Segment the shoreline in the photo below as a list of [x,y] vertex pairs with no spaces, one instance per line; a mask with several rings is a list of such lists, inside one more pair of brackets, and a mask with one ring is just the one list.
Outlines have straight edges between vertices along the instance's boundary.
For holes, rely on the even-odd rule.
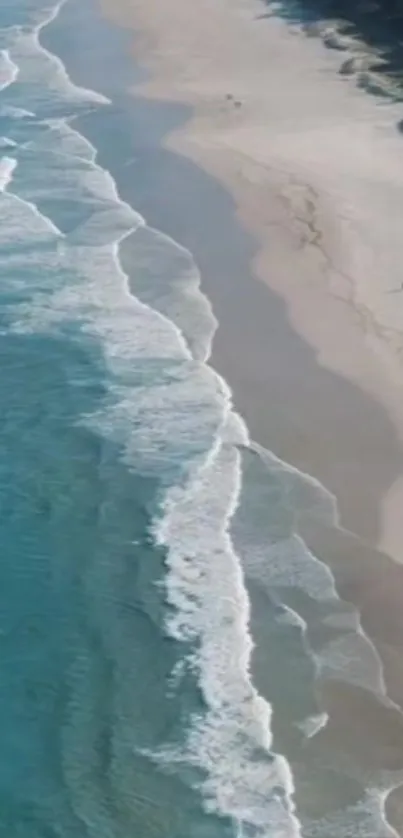
[[[249,266],[257,259],[259,237],[250,233],[239,222],[237,205],[221,183],[186,157],[170,149],[171,141],[165,139],[191,112],[180,105],[121,95],[115,102],[116,120],[112,117],[110,134],[101,140],[106,144],[100,151],[100,158],[117,181],[120,196],[142,213],[150,224],[167,233],[192,251],[201,270],[202,288],[210,299],[219,322],[210,363],[228,382],[234,394],[235,406],[246,420],[252,437],[283,459],[312,473],[331,489],[335,486],[348,489],[342,499],[343,520],[358,521],[363,534],[376,541],[379,529],[378,512],[383,492],[399,473],[400,444],[385,410],[370,396],[339,375],[318,364],[318,352],[293,329],[285,303],[266,283],[258,281]],[[388,650],[396,643],[396,653],[401,646],[398,628],[400,613],[399,597],[393,598],[403,569],[375,551],[368,551],[363,543],[341,533],[334,544],[321,545],[320,532],[307,533],[307,543],[317,545],[316,553],[328,563],[337,579],[339,592],[366,612],[365,629],[378,610],[378,588],[386,569],[391,585],[381,586],[381,605],[384,613],[389,608],[390,634],[385,641]],[[112,166],[105,157],[122,115],[131,134],[131,156]],[[339,453],[343,452],[343,467],[349,472],[338,475],[334,471]],[[96,116],[81,117],[76,124],[89,126]],[[378,643],[379,626],[374,619],[371,636]],[[381,464],[376,455],[379,440],[384,445]],[[346,540],[344,562],[340,562],[340,542]],[[392,720],[390,732],[395,736],[401,725]],[[366,564],[370,558],[372,576],[368,585]],[[402,696],[401,681],[396,678],[396,695]],[[357,487],[362,489],[361,507],[356,497]],[[219,154],[217,164],[225,169],[225,162]],[[352,547],[356,547],[357,556],[350,562]],[[370,425],[363,437],[363,428],[369,420]],[[376,457],[365,458],[374,448]],[[332,420],[329,428],[324,421],[324,417]],[[331,480],[323,479],[328,468]],[[379,734],[380,749],[386,747]],[[348,470],[352,460],[357,470]],[[123,72],[121,82],[123,88],[126,79]]]
[[[273,292],[282,317],[310,350],[319,369],[333,374],[353,384],[369,396],[367,414],[362,416],[361,429],[337,475],[333,464],[318,450],[332,443],[335,422],[320,393],[321,385],[314,386],[319,415],[303,425],[291,428],[286,440],[279,444],[286,416],[279,416],[275,433],[268,435],[241,393],[256,376],[258,350],[253,348],[254,358],[238,384],[239,375],[228,362],[222,334],[230,320],[209,277],[211,266],[204,268],[200,242],[196,253],[186,226],[169,233],[191,249],[201,270],[203,285],[221,324],[214,342],[212,364],[225,376],[234,392],[236,406],[245,417],[254,438],[282,459],[315,476],[337,496],[344,525],[401,561],[402,529],[399,512],[403,498],[403,413],[400,368],[393,346],[394,334],[388,319],[390,312],[379,309],[380,323],[372,323],[380,289],[370,288],[371,297],[362,298],[361,275],[367,264],[358,266],[358,280],[354,288],[347,271],[355,257],[354,240],[350,242],[349,226],[358,224],[353,211],[341,218],[340,187],[334,183],[341,173],[336,169],[331,178],[324,176],[324,167],[319,165],[319,190],[305,154],[295,164],[279,153],[279,140],[290,143],[288,122],[285,137],[266,131],[266,142],[274,145],[269,155],[264,151],[265,131],[262,122],[262,92],[258,83],[257,101],[253,101],[252,77],[242,78],[243,63],[236,79],[227,78],[225,71],[234,70],[231,37],[240,35],[228,26],[229,57],[224,54],[221,77],[213,43],[213,63],[209,68],[202,40],[195,56],[195,70],[189,69],[188,40],[181,46],[159,0],[150,8],[139,0],[128,10],[123,0],[112,8],[103,1],[103,11],[119,25],[133,30],[136,57],[150,75],[132,88],[134,96],[168,106],[183,105],[194,108],[186,121],[165,132],[161,142],[166,150],[184,156],[220,182],[232,197],[229,209],[235,220],[251,235],[247,273]],[[373,451],[382,435],[366,426],[378,421],[372,417],[383,409],[391,421],[382,441],[383,453],[379,458]],[[311,61],[307,80],[319,69],[315,52],[322,47],[310,40],[305,51]],[[367,95],[355,90],[347,101],[349,111],[358,103],[364,108],[366,119],[372,106],[365,107]],[[343,424],[345,441],[359,420],[355,412],[337,417]],[[313,393],[302,387],[293,402],[307,409]],[[222,11],[228,12],[225,1],[218,4],[217,21],[206,0],[204,12],[212,14],[215,26]],[[340,98],[342,81],[329,78],[328,66],[326,81]],[[260,386],[267,390],[279,373],[273,372],[269,381],[260,372]],[[372,480],[378,481],[377,502],[370,497]],[[389,344],[379,336],[387,323],[391,337]],[[263,29],[256,43],[258,60],[264,61],[261,54]],[[265,107],[269,108],[277,100],[270,88]],[[184,0],[176,0],[177,17],[184,13]],[[238,0],[233,17],[246,8],[244,0]],[[189,43],[194,43],[194,26],[189,19]],[[243,324],[246,339],[254,339],[250,328]],[[239,89],[243,82],[243,91],[237,96],[223,91]],[[335,456],[342,456],[342,446],[336,443]],[[291,359],[279,362],[283,373]],[[394,297],[381,293],[396,308]],[[206,70],[205,77],[197,76],[198,67]],[[328,55],[330,65],[335,64],[335,55]],[[188,207],[181,208],[179,195],[179,212],[188,213]],[[276,36],[284,25],[277,21]],[[251,8],[262,8],[258,2],[251,2]],[[239,23],[251,25],[244,15]],[[320,140],[321,128],[313,126]],[[187,59],[186,70],[178,63]],[[351,463],[358,474],[351,474]]]
[[[125,55],[117,72],[123,86],[113,98],[114,110],[108,113],[109,133],[104,134],[105,124],[101,112],[102,133],[98,129],[96,112],[74,120],[80,129],[97,146],[99,163],[111,172],[118,186],[120,196],[144,216],[149,225],[167,234],[191,251],[201,272],[203,290],[212,303],[219,325],[214,337],[210,364],[231,386],[235,408],[246,421],[251,438],[271,451],[282,460],[321,481],[327,490],[333,491],[351,529],[337,531],[336,543],[349,544],[358,555],[357,567],[347,568],[342,561],[338,575],[339,550],[330,550],[329,564],[346,599],[354,602],[361,612],[361,602],[367,594],[366,560],[381,578],[383,570],[403,579],[403,564],[378,551],[374,543],[379,535],[380,509],[384,490],[390,488],[400,476],[399,462],[402,454],[398,437],[384,406],[345,378],[319,364],[316,351],[291,327],[285,301],[255,276],[250,267],[259,250],[259,241],[239,223],[237,205],[228,190],[218,180],[187,157],[169,149],[166,140],[179,126],[186,131],[191,110],[183,105],[136,97],[123,88],[134,81],[127,69],[127,59]],[[78,67],[68,69],[74,82],[84,84],[105,78],[102,92],[113,95],[99,61],[104,59],[104,46],[98,49],[96,31],[92,33],[94,81]],[[111,154],[111,142],[122,139],[122,118],[125,136],[121,163]],[[321,532],[311,533],[309,523],[305,536],[309,546],[321,543]],[[400,637],[399,603],[390,603],[393,607],[390,623],[395,622]],[[129,47],[132,35],[118,26],[118,42],[123,35]],[[346,474],[337,475],[337,457],[341,454]],[[323,459],[325,463],[335,481],[324,479]],[[357,517],[365,534],[356,531]],[[306,455],[303,461],[298,456],[302,446]],[[347,491],[341,496],[334,482]],[[271,352],[261,358],[268,342]],[[324,445],[317,444],[322,429]],[[328,427],[323,421],[323,413],[331,422]],[[378,458],[377,442],[383,445]],[[318,469],[312,464],[316,453]]]

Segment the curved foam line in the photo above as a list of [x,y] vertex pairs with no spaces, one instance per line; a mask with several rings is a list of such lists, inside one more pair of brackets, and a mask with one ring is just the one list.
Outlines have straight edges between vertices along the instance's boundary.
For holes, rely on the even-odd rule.
[[5,49],[1,50],[0,54],[3,58],[5,66],[9,71],[9,77],[5,80],[0,82],[0,92],[10,86],[17,79],[19,72],[19,68],[11,59],[9,51]]
[[37,26],[32,33],[37,42],[38,46],[42,52],[48,55],[57,66],[62,75],[69,86],[81,91],[85,94],[90,94],[92,100],[100,104],[111,104],[110,98],[98,93],[94,90],[88,89],[83,87],[79,87],[72,82],[62,61],[57,55],[52,53],[44,47],[40,42],[40,34],[43,29],[56,19],[67,0],[60,0],[60,2],[50,11]]
[[[249,668],[252,643],[248,630],[249,620],[249,604],[243,580],[242,570],[239,562],[233,551],[231,540],[229,534],[229,525],[238,503],[239,497],[241,476],[239,455],[237,455],[238,470],[232,489],[231,498],[226,510],[226,514],[221,522],[218,534],[222,537],[228,554],[232,554],[234,580],[238,580],[237,597],[241,607],[238,617],[242,631],[244,645],[242,651],[238,650],[240,670],[254,701],[259,703],[259,697],[254,688],[250,677]],[[193,478],[193,486],[196,479],[200,481],[213,466],[225,450],[225,441],[222,437],[226,426],[225,422],[231,414],[231,392],[227,384],[222,379],[222,391],[227,397],[226,406],[223,412],[220,433],[216,435],[209,453],[198,472]],[[113,247],[117,269],[124,278],[125,292],[130,299],[134,299],[128,288],[128,278],[121,268],[119,258],[119,242],[131,234],[128,232],[114,243]],[[177,337],[180,342],[185,357],[189,357],[188,348],[181,332],[170,319],[160,315],[176,332]],[[311,484],[325,492],[334,503],[337,511],[336,499],[314,478],[307,475],[302,475],[305,479],[309,480]],[[291,798],[293,790],[292,778],[290,773],[285,785],[289,799],[290,813],[293,814]],[[56,16],[63,3],[62,3],[38,26],[37,33]],[[265,452],[284,469],[301,474],[297,469],[282,462],[269,452]],[[234,439],[235,435],[227,445],[251,446],[246,432],[246,437],[241,436],[237,444]],[[168,541],[169,527],[165,518],[165,535],[162,529],[157,536],[164,543]],[[270,716],[270,707],[261,699],[260,707],[267,722]],[[269,732],[266,727],[266,744],[269,748],[271,741]],[[64,75],[68,78],[65,68],[60,60],[56,59]],[[283,766],[285,774],[290,771],[288,764],[284,761]],[[174,507],[178,505],[179,498],[175,496]],[[300,830],[296,818],[294,824],[296,830]],[[109,102],[102,96],[98,101],[103,102]],[[200,660],[199,666],[206,665],[206,661]],[[61,233],[53,225],[54,232]],[[256,446],[257,450],[264,451],[260,446]],[[116,190],[117,200],[121,201]],[[146,306],[151,310],[156,311],[150,306]],[[337,524],[337,516],[334,523]]]
[[0,192],[4,192],[12,180],[13,173],[17,165],[17,159],[5,156],[0,159]]

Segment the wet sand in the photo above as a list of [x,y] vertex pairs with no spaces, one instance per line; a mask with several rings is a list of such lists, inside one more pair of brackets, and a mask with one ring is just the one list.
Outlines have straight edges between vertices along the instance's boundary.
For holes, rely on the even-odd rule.
[[[217,140],[217,122],[225,136],[242,111],[242,129],[253,131],[260,99],[250,116],[245,99],[251,93],[240,73],[213,77],[200,69],[210,47],[201,39],[192,43],[200,65],[194,75],[187,40],[175,34],[162,1],[123,3],[106,4],[106,12],[135,32],[134,50],[152,72],[151,81],[138,80],[132,98],[122,91],[113,96],[117,109],[99,161],[108,165],[117,181],[121,195],[146,216],[148,223],[172,236],[191,250],[201,271],[203,288],[211,301],[220,325],[214,343],[212,362],[233,389],[235,405],[247,421],[252,437],[283,459],[319,478],[337,497],[343,525],[360,537],[303,522],[300,528],[309,546],[332,568],[341,597],[360,608],[364,628],[375,641],[383,659],[389,696],[403,705],[403,622],[402,567],[375,549],[379,541],[389,545],[398,560],[403,542],[399,514],[399,492],[385,517],[385,499],[403,471],[399,369],[389,344],[382,348],[351,291],[351,280],[324,282],[322,253],[333,249],[348,259],[347,233],[337,222],[338,215],[325,189],[322,195],[303,180],[298,166],[295,175],[262,165],[260,153],[250,154]],[[402,715],[359,688],[336,684],[322,690],[321,703],[332,712],[332,724],[312,740],[312,748],[331,752],[342,741],[343,759],[357,758],[359,766],[376,764],[378,770],[403,771]],[[122,144],[122,124],[130,139],[119,164],[106,158],[112,137]],[[94,68],[94,88],[104,55],[94,34],[93,51],[84,61]],[[256,665],[256,685],[264,691],[264,649]],[[399,826],[400,792],[389,801],[394,823]],[[104,67],[105,92],[116,93]],[[175,27],[184,9],[181,0],[174,0],[178,12]],[[120,77],[122,88],[130,83],[125,68]],[[373,743],[365,747],[375,723],[377,734]],[[130,259],[130,241],[126,242],[123,258]],[[236,90],[240,98],[227,99],[229,91]],[[224,38],[221,52],[232,52]],[[214,11],[205,0],[203,11]],[[348,746],[352,728],[357,734]],[[320,226],[321,248],[316,245]],[[237,0],[237,13],[245,7]]]
[[[388,695],[403,707],[403,638],[402,567],[375,548],[380,544],[401,561],[403,532],[400,522],[403,424],[399,346],[399,314],[395,296],[386,294],[401,274],[395,247],[372,206],[364,212],[366,200],[394,200],[392,161],[370,178],[371,155],[360,171],[360,155],[373,140],[370,129],[373,110],[354,94],[346,101],[331,79],[333,57],[323,70],[311,55],[319,46],[307,45],[308,68],[302,81],[308,91],[299,104],[291,91],[298,85],[291,54],[265,58],[269,44],[256,40],[256,65],[239,35],[246,21],[245,3],[235,3],[235,13],[245,12],[232,27],[227,3],[202,3],[198,28],[182,0],[175,2],[176,16],[159,0],[127,4],[122,0],[113,9],[114,19],[136,30],[134,49],[151,73],[149,82],[135,87],[137,113],[131,173],[136,187],[135,204],[153,226],[162,229],[191,250],[200,269],[203,284],[219,322],[211,361],[232,387],[235,404],[248,423],[252,438],[298,468],[314,475],[337,496],[342,525],[362,538],[302,522],[301,529],[307,543],[332,569],[340,596],[358,608],[363,626],[381,654]],[[281,710],[274,722],[275,743],[297,765],[302,758],[302,775],[328,759],[337,775],[333,800],[354,798],[354,783],[388,787],[398,784],[403,768],[403,719],[400,711],[357,685],[325,680],[318,685],[319,705],[330,714],[329,724],[306,744],[304,754],[281,734]],[[161,138],[163,147],[151,141],[161,100],[193,105],[193,118]],[[265,664],[264,633],[255,628],[255,681],[262,693],[271,696]],[[397,257],[392,271],[382,271],[382,252],[373,270],[367,240],[375,234],[380,247]],[[315,74],[329,73],[329,102],[318,121],[315,98]],[[398,788],[385,805],[390,821],[399,832],[402,794]],[[217,51],[212,45],[210,25],[203,41],[204,25],[210,13],[219,35]],[[282,89],[269,83],[270,72],[289,75]],[[275,118],[282,120],[283,135],[266,129]],[[254,589],[250,588],[253,615],[261,613]],[[217,9],[226,12],[226,37],[222,37],[224,22],[214,18]],[[385,129],[385,153],[396,145]],[[337,785],[343,775],[350,779],[350,789]],[[275,105],[288,96],[288,113]],[[316,817],[321,805],[316,798],[312,805]],[[363,108],[361,119],[355,120],[356,107]],[[292,131],[301,120],[302,134]],[[305,789],[301,806],[311,797]],[[129,185],[121,193],[129,198]]]
[[[400,283],[400,141],[394,126],[397,114],[393,107],[383,109],[373,130],[370,120],[378,119],[375,105],[364,93],[345,87],[336,72],[338,59],[315,41],[288,35],[282,22],[257,20],[263,9],[259,2],[202,2],[195,17],[183,0],[175,0],[173,8],[158,0],[151,3],[119,1],[103,7],[116,21],[135,30],[135,55],[151,73],[147,81],[136,85],[134,94],[193,105],[193,118],[164,138],[164,148],[186,155],[231,190],[231,198],[218,187],[207,213],[203,191],[197,196],[184,160],[172,155],[167,164],[159,152],[155,192],[165,177],[167,205],[157,210],[165,228],[193,251],[221,326],[214,345],[214,362],[233,387],[236,403],[247,420],[253,436],[282,457],[316,476],[337,495],[344,525],[384,547],[400,560],[403,529],[400,522],[403,422],[402,378],[399,356],[403,316],[395,290]],[[225,226],[224,211],[252,234],[236,247]],[[252,264],[254,273],[276,296],[247,281]],[[371,398],[365,399],[343,379],[355,384]],[[383,224],[387,204],[388,224]],[[134,160],[132,174],[139,173]]]

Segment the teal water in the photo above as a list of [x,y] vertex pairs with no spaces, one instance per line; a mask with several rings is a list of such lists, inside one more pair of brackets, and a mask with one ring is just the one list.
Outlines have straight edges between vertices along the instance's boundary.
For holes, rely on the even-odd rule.
[[[189,824],[201,835],[216,829],[188,788],[184,797],[182,780],[160,774],[141,750],[180,740],[181,715],[187,715],[186,703],[166,699],[167,684],[178,657],[170,640],[163,637],[162,592],[156,585],[164,569],[162,551],[151,544],[150,519],[157,506],[161,480],[158,465],[144,452],[144,474],[133,458],[131,471],[123,464],[127,431],[97,429],[119,402],[110,390],[125,388],[127,375],[141,390],[141,381],[151,375],[162,385],[164,359],[149,357],[135,369],[111,371],[96,329],[97,296],[91,287],[91,269],[99,279],[102,270],[118,274],[114,253],[107,248],[108,237],[113,243],[136,215],[121,207],[109,180],[92,167],[93,148],[57,119],[90,107],[100,97],[78,97],[58,67],[37,47],[38,4],[1,9],[2,42],[14,44],[13,60],[3,53],[3,72],[16,79],[0,103],[0,129],[16,163],[14,188],[1,197],[1,444],[0,473],[2,552],[0,596],[2,671],[0,693],[0,830],[3,835],[189,835]],[[164,350],[174,375],[178,361]],[[3,159],[4,183],[13,166]],[[26,26],[21,34],[6,26]],[[92,247],[96,238],[102,245],[97,251]],[[220,835],[229,828],[220,824]]]
[[[176,492],[185,501],[186,486],[220,444],[220,433],[230,415],[229,395],[222,381],[202,364],[215,323],[210,307],[197,290],[198,278],[190,254],[176,248],[192,289],[186,309],[205,326],[196,335],[188,324],[188,340],[166,316],[130,297],[118,255],[119,240],[143,224],[143,219],[119,198],[112,178],[95,163],[95,148],[65,120],[109,105],[107,98],[71,85],[62,63],[39,45],[38,34],[59,9],[42,9],[38,3],[21,3],[0,9],[3,87],[0,100],[0,133],[3,137],[0,252],[2,369],[1,502],[2,543],[0,624],[2,652],[1,704],[0,828],[3,835],[205,836],[243,834],[242,823],[216,801],[213,786],[206,806],[200,788],[206,781],[212,743],[195,661],[186,664],[186,655],[200,645],[203,627],[184,617],[191,595],[172,577],[169,591],[163,582],[168,573],[163,517]],[[247,701],[257,702],[247,674],[239,675]],[[259,759],[273,763],[268,740]],[[230,469],[237,469],[235,449],[230,445]],[[196,758],[198,736],[206,757]],[[224,499],[230,504],[235,490],[230,485]],[[262,725],[253,738],[267,736]],[[224,543],[225,556],[231,560],[229,543]],[[187,741],[193,727],[195,743]]]
[[[324,521],[335,522],[334,500],[319,484],[285,466],[249,441],[247,427],[233,411],[229,387],[207,364],[217,323],[191,252],[145,222],[135,206],[122,200],[111,172],[118,156],[121,170],[130,156],[130,125],[112,85],[94,61],[83,86],[74,85],[57,53],[81,71],[86,32],[103,60],[117,59],[122,84],[131,78],[112,27],[95,24],[95,10],[74,3],[44,8],[38,0],[0,4],[0,187],[0,330],[1,352],[0,516],[1,528],[0,601],[0,834],[8,837],[97,836],[113,838],[290,838],[295,835],[320,836],[330,810],[327,838],[333,838],[350,819],[340,803],[349,797],[353,823],[371,823],[365,835],[391,835],[377,813],[372,827],[363,784],[323,764],[309,751],[301,769],[301,755],[314,730],[326,725],[314,688],[327,640],[351,640],[355,616],[338,598],[330,573],[294,533],[295,510],[311,509]],[[263,689],[259,695],[251,675],[250,606],[243,575],[257,589],[265,646],[257,651]],[[381,689],[377,656],[365,647],[369,658],[356,677],[369,689]],[[145,122],[139,114],[136,125],[146,148],[158,142],[158,120]],[[303,783],[311,795],[318,784],[329,806],[317,801],[304,808]],[[344,659],[338,655],[328,666],[333,676],[349,678]],[[330,614],[336,621],[319,643],[317,628]],[[283,748],[279,754],[272,743],[272,712]]]

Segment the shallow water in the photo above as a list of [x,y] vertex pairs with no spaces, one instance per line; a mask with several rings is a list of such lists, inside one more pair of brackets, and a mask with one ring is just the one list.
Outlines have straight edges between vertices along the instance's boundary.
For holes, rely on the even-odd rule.
[[[0,640],[4,647],[1,686],[0,833],[6,836],[69,835],[269,838],[346,834],[353,828],[368,836],[392,835],[383,819],[382,789],[394,784],[375,767],[369,792],[360,765],[348,772],[342,758],[329,766],[332,753],[320,737],[330,724],[317,688],[320,681],[337,680],[385,700],[382,670],[374,648],[361,633],[358,614],[339,599],[329,570],[305,545],[297,529],[300,516],[332,526],[338,523],[334,498],[318,483],[250,443],[246,426],[234,412],[228,385],[207,365],[218,321],[200,287],[201,276],[190,251],[147,224],[134,205],[122,201],[112,175],[98,164],[94,131],[106,138],[120,108],[111,88],[92,76],[81,88],[72,83],[63,63],[39,43],[62,44],[67,68],[77,60],[72,32],[86,24],[88,33],[101,32],[108,55],[121,36],[73,3],[53,8],[19,0],[0,9],[1,72],[0,127],[2,142],[0,213],[1,339],[2,343],[0,485],[3,556],[0,578]],[[119,136],[111,135],[109,156],[131,152],[125,115]],[[257,604],[252,617],[265,641],[252,655],[250,598]],[[76,127],[92,123],[91,142]]]

